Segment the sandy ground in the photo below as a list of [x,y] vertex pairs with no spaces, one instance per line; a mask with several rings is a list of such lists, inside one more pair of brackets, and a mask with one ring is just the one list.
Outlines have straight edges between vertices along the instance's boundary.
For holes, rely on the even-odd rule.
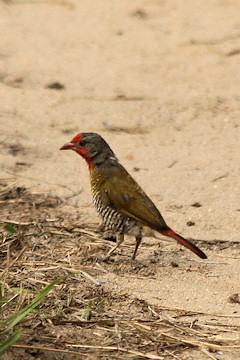
[[[240,256],[239,251],[240,195],[239,186],[240,96],[239,92],[240,22],[238,1],[112,1],[105,0],[99,1],[17,1],[0,1],[0,135],[0,157],[1,181],[26,187],[31,191],[58,196],[66,200],[61,209],[71,214],[80,214],[83,223],[97,224],[98,217],[91,201],[88,170],[82,159],[73,153],[58,151],[61,146],[79,132],[88,131],[98,132],[107,140],[122,163],[140,184],[161,211],[168,224],[185,237],[204,241],[197,244],[208,254],[208,260],[202,261],[174,242],[159,244],[159,240],[145,238],[136,260],[141,264],[147,263],[160,251],[161,262],[155,274],[143,277],[118,271],[101,276],[108,281],[104,286],[110,291],[121,292],[146,301],[153,306],[163,305],[195,311],[228,315],[240,315],[240,304],[228,302],[229,295],[240,292]],[[122,253],[115,265],[119,267],[132,254],[133,246],[123,247]],[[236,359],[237,349],[224,356],[215,355],[216,359]],[[62,85],[62,89],[50,88],[56,82]],[[235,318],[235,325],[240,326],[239,318]],[[177,263],[178,267],[171,266],[171,262]],[[205,359],[203,353],[199,358]]]

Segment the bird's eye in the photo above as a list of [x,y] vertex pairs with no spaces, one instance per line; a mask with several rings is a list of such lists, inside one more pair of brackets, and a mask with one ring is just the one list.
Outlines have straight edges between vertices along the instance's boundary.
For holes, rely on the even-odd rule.
[[82,140],[80,140],[79,143],[80,146],[84,146],[86,143],[86,141]]

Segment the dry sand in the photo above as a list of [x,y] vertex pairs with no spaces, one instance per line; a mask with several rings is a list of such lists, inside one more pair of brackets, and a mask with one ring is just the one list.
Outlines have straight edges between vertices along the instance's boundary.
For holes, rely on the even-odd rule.
[[[232,322],[231,315],[240,315],[240,304],[228,302],[229,295],[240,292],[240,255],[239,251],[240,231],[239,151],[240,137],[240,63],[240,28],[239,1],[133,1],[51,1],[13,1],[0,1],[0,130],[0,155],[1,181],[26,187],[31,191],[65,198],[77,192],[81,193],[65,201],[60,210],[72,214],[80,213],[83,223],[97,223],[99,219],[91,201],[88,170],[84,162],[75,153],[58,151],[60,147],[78,132],[91,131],[99,133],[107,140],[122,163],[150,196],[162,213],[169,226],[187,238],[206,241],[198,245],[208,254],[208,260],[201,261],[187,250],[182,251],[175,242],[161,243],[156,239],[145,238],[136,260],[141,264],[147,262],[162,248],[160,265],[153,275],[143,277],[122,272],[109,272],[100,278],[108,281],[104,286],[110,291],[128,294],[130,298],[142,299],[152,306],[164,305],[196,311],[229,315],[228,322]],[[124,247],[115,264],[118,268],[131,256],[133,245]],[[217,359],[235,359],[240,357],[239,349],[213,355]],[[62,85],[63,89],[53,89],[48,86],[57,82]],[[179,359],[191,359],[187,354],[179,354]],[[210,358],[202,353],[196,359]],[[240,326],[239,318],[233,324]],[[176,262],[178,267],[171,266],[171,262]],[[191,206],[199,202],[199,207]]]

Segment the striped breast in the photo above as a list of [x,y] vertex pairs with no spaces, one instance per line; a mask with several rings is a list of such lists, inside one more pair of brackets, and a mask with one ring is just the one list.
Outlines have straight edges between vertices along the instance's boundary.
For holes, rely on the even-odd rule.
[[128,223],[128,218],[110,206],[106,206],[101,200],[100,196],[96,190],[96,189],[92,188],[92,190],[93,202],[95,206],[103,221],[104,229],[106,231],[110,230],[114,232],[125,232],[125,225],[127,221]]
[[105,180],[104,172],[94,170],[90,173],[91,187],[93,202],[96,208],[102,219],[103,223],[104,231],[109,231],[113,233],[118,232],[127,234],[132,235],[138,235],[141,227],[141,225],[135,220],[126,216],[120,212],[110,205],[107,205],[102,201],[99,189]]

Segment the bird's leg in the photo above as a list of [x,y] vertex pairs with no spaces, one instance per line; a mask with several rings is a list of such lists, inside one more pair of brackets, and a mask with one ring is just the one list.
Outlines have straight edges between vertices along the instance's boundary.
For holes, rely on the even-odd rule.
[[111,248],[108,252],[102,259],[102,261],[106,261],[117,248],[121,245],[124,240],[124,234],[122,233],[118,233],[117,236],[117,240],[116,245]]
[[136,235],[136,244],[134,252],[132,256],[132,260],[133,260],[135,259],[138,248],[142,240],[142,236],[140,233],[137,237]]

